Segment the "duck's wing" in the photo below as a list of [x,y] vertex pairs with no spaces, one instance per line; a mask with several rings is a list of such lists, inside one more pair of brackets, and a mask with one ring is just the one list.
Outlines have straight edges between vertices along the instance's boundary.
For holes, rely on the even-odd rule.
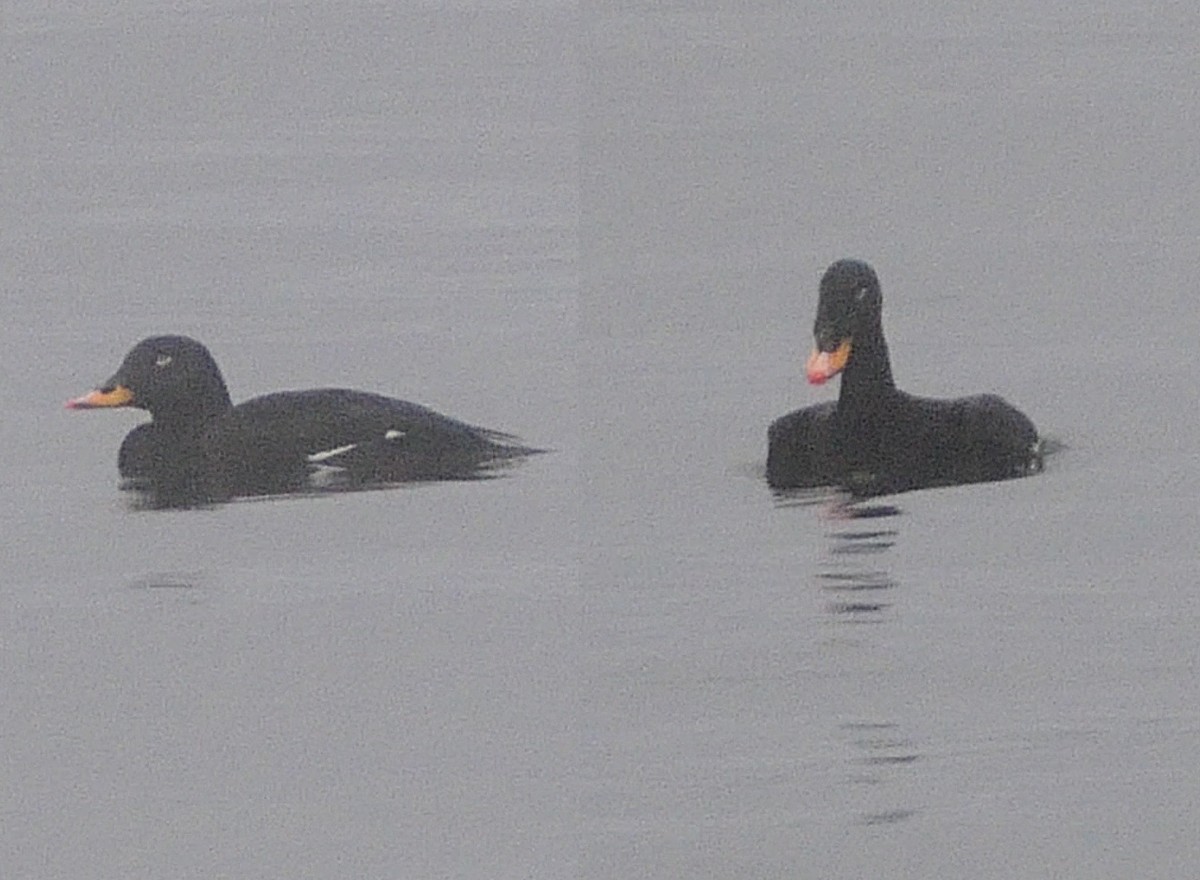
[[512,436],[450,418],[424,406],[371,393],[341,389],[316,389],[263,395],[236,406],[210,433],[208,444],[226,472],[286,473],[289,478],[318,469],[340,469],[356,479],[408,480],[464,477],[494,462],[531,454],[539,451],[522,445]]
[[775,420],[768,428],[767,480],[771,487],[777,489],[809,488],[837,484],[841,480],[842,468],[833,437],[833,418],[836,407],[836,401],[829,401],[792,412]]

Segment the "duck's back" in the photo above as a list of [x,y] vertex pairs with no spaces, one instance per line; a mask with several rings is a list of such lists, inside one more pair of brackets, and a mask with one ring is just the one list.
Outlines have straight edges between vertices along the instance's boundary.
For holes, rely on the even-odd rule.
[[767,479],[774,488],[784,489],[839,485],[863,496],[938,486],[1005,479],[1028,474],[1040,468],[1040,448],[1036,428],[1026,416],[996,395],[988,394],[949,400],[922,398],[895,390],[872,401],[870,406],[848,407],[831,401],[796,411],[777,419],[769,428]]
[[1037,431],[1028,418],[997,395],[987,394],[948,400],[918,397],[897,391],[875,409],[840,411],[835,418],[837,443],[843,451],[847,470],[844,483],[859,494],[876,494],[939,486],[1005,479],[1029,473],[1041,465]]
[[534,451],[507,441],[513,438],[448,417],[425,406],[372,393],[345,389],[328,388],[266,394],[237,405],[207,430],[204,443],[210,470],[227,491],[235,493],[281,491],[305,479],[316,467],[335,468],[358,480],[408,480],[465,477],[491,460],[514,457]]
[[1040,466],[1040,445],[1037,430],[1029,418],[998,395],[982,394],[946,401],[924,401],[925,405],[946,413],[941,421],[945,425],[939,436],[938,459],[944,463],[946,474],[952,482],[969,482],[1005,479],[1026,474]]

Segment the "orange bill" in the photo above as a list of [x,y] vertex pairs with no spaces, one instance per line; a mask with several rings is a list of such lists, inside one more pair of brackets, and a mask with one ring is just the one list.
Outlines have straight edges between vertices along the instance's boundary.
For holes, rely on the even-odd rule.
[[84,409],[127,406],[132,404],[134,397],[133,392],[125,386],[120,385],[110,388],[93,390],[87,394],[67,401],[66,407],[70,409]]
[[849,359],[851,351],[851,339],[843,339],[833,352],[825,352],[815,348],[807,361],[806,370],[808,381],[812,384],[818,385],[822,384],[844,369]]

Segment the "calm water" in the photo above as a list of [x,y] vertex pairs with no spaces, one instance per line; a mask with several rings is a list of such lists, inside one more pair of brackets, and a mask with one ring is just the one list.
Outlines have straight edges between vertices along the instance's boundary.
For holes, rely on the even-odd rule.
[[[492,10],[471,4],[237,4],[175,6],[145,3],[41,6],[5,14],[9,38],[6,194],[4,363],[5,547],[0,640],[5,650],[5,800],[0,872],[7,877],[569,877],[579,849],[574,794],[578,551],[578,452],[575,335],[578,288],[577,16],[568,5]],[[335,384],[385,392],[555,448],[501,479],[166,513],[134,512],[116,490],[116,450],[138,413],[65,413],[61,401],[107,377],[137,338],[159,332],[188,332],[212,347],[236,400],[267,391]]]
[[[1026,4],[1000,13],[939,3],[889,18],[867,4],[746,12],[734,4],[582,11],[557,3],[316,4],[280,7],[234,2],[168,10],[135,3],[33,6],[4,13],[9,43],[0,345],[5,384],[0,641],[5,651],[5,877],[1181,877],[1195,864],[1200,716],[1197,568],[1196,275],[1196,14],[1188,8]],[[234,397],[330,383],[385,392],[555,448],[498,480],[159,512],[135,511],[116,489],[115,452],[136,413],[64,413],[60,402],[109,375],[132,342],[152,332],[189,332],[214,349]],[[842,255],[871,260],[883,281],[885,325],[900,386],[930,396],[998,391],[1065,446],[1037,478],[900,495],[849,508],[834,495],[775,499],[760,479],[768,422],[837,391],[805,387],[802,374],[820,271]]]
[[[749,14],[734,4],[707,4],[704,12],[616,12],[592,22],[583,174],[585,455],[583,642],[585,876],[595,877],[1175,877],[1194,869],[1200,739],[1196,500],[1200,491],[1196,410],[1195,221],[1200,175],[1183,146],[1200,136],[1188,96],[1198,83],[1192,10],[1032,3],[995,12],[943,3],[888,15],[865,4]],[[894,372],[902,387],[933,396],[998,391],[1066,446],[1037,478],[882,498],[884,516],[851,518],[830,502],[775,504],[758,479],[768,421],[837,391],[803,386],[819,274],[841,256],[867,258],[880,273]]]

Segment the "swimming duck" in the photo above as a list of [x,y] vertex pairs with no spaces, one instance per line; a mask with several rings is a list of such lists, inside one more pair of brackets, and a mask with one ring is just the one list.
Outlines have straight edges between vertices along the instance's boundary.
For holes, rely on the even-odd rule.
[[152,420],[135,428],[123,439],[118,456],[118,471],[128,486],[191,497],[212,499],[303,490],[316,473],[333,473],[345,484],[473,478],[484,475],[489,468],[537,452],[510,435],[458,421],[420,405],[368,392],[334,388],[278,392],[256,397],[234,406],[217,363],[204,345],[186,336],[166,335],[143,339],[127,354],[116,373],[95,390],[66,402],[71,410],[133,406],[148,411]]
[[942,401],[917,397],[896,389],[882,327],[882,294],[877,275],[867,263],[846,258],[832,264],[821,279],[814,333],[816,345],[806,365],[808,381],[819,385],[840,374],[842,378],[837,402],[824,402],[783,416],[769,426],[767,478],[772,488],[783,489],[836,485],[860,495],[875,495],[943,485],[998,480],[1025,475],[1041,468],[1042,454],[1038,431],[1027,416],[992,393]]

